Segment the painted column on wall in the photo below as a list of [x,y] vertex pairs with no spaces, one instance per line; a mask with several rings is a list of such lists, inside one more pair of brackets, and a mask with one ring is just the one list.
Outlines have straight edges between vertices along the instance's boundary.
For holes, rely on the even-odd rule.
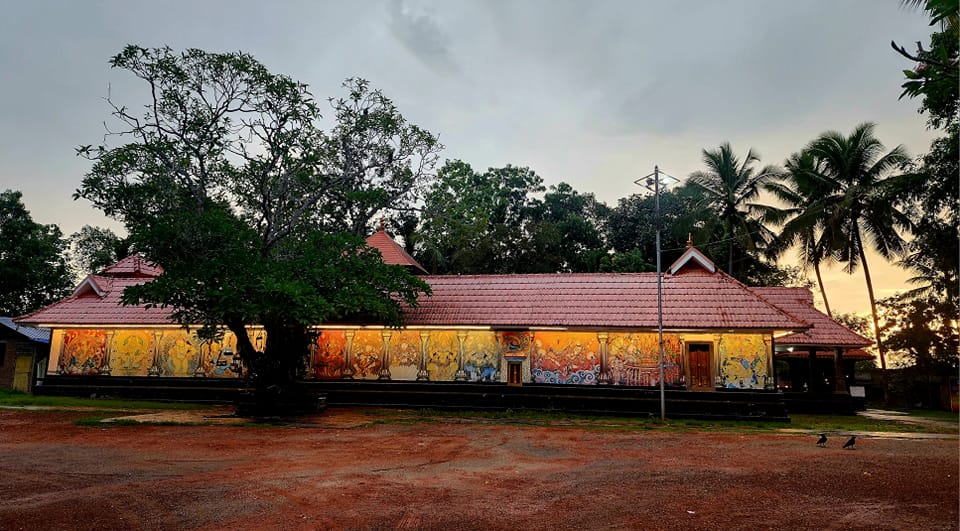
[[430,331],[420,331],[419,333],[421,350],[419,359],[418,370],[416,380],[419,381],[430,381],[430,373],[427,367],[427,363],[429,356],[429,351]]
[[[635,386],[659,386],[659,352],[658,335],[654,333],[610,333],[609,337],[608,358],[610,380],[612,384]],[[683,369],[681,336],[677,334],[664,334],[664,385],[682,385]]]
[[718,355],[720,366],[720,376],[721,386],[731,389],[764,389],[769,378],[767,349],[762,334],[725,334],[720,336],[717,344]]
[[533,345],[530,358],[532,380],[537,383],[572,384],[596,384],[600,368],[599,345],[596,333],[536,331],[533,337]]

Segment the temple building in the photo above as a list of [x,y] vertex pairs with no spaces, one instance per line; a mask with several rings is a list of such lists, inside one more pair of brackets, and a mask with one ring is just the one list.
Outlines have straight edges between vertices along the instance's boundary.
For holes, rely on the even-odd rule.
[[[431,286],[433,294],[419,298],[419,307],[406,309],[404,327],[397,329],[364,322],[330,325],[318,322],[306,374],[311,379],[335,379],[566,385],[659,386],[658,348],[657,279],[656,273],[600,274],[427,275],[423,268],[381,228],[366,241],[380,251],[386,263],[406,266]],[[773,390],[786,384],[777,380],[775,355],[788,361],[793,387],[802,373],[811,387],[824,371],[802,365],[829,353],[835,391],[846,391],[847,351],[870,344],[815,309],[810,291],[803,288],[751,288],[730,277],[692,245],[664,272],[662,280],[664,360],[664,385],[672,389],[696,391],[729,390]],[[64,300],[18,319],[20,323],[52,330],[47,374],[141,377],[238,378],[244,370],[236,354],[236,339],[228,330],[219,341],[201,341],[192,330],[171,322],[169,309],[120,305],[120,297],[125,287],[149,281],[163,271],[133,255],[87,278]],[[253,326],[247,331],[255,346],[263,345],[264,330]],[[810,354],[804,358],[791,358],[802,351]]]

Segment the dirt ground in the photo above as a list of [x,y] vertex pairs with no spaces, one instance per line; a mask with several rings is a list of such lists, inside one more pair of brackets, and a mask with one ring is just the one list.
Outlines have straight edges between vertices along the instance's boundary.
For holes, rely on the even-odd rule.
[[634,528],[775,529],[958,529],[958,439],[906,440],[883,438],[860,438],[854,450],[841,450],[842,437],[833,437],[826,449],[816,447],[814,436],[794,434],[752,434],[564,426],[535,426],[504,422],[445,420],[413,423],[351,410],[332,410],[293,427],[208,425],[79,426],[72,421],[89,413],[0,410],[0,529],[584,529]]

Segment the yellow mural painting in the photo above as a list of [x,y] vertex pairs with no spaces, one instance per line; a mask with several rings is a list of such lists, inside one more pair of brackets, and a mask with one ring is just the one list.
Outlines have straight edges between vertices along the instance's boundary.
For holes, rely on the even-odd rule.
[[233,370],[231,365],[234,360],[234,355],[237,351],[236,336],[230,332],[226,332],[218,341],[213,341],[202,344],[203,348],[203,362],[204,374],[209,377],[236,377],[237,375]]
[[162,376],[193,376],[197,367],[199,354],[198,350],[199,342],[195,335],[183,330],[163,331],[160,341],[160,350],[157,361],[158,368]]
[[111,347],[110,365],[112,370],[112,374],[118,376],[147,376],[149,368],[153,363],[155,349],[153,333],[143,330],[118,330],[113,335]]
[[538,331],[534,333],[531,354],[531,377],[536,383],[596,384],[600,361],[598,337],[596,333],[558,332],[542,332]]
[[761,389],[765,387],[767,378],[767,357],[765,344],[762,335],[738,335],[730,334],[721,336],[718,346],[722,384],[725,388],[738,389]]
[[353,342],[353,352],[354,378],[361,379],[377,379],[381,366],[381,360],[383,344],[382,334],[380,330],[357,330]]
[[427,368],[430,374],[430,380],[439,381],[453,381],[458,367],[458,351],[459,345],[456,331],[431,331],[429,341],[429,351]]

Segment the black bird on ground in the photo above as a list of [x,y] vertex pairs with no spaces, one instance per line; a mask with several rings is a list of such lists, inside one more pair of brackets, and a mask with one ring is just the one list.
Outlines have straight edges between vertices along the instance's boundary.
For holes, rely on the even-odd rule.
[[827,442],[827,438],[825,434],[820,434],[820,437],[817,442],[817,446],[821,447],[825,447],[825,446]]
[[843,449],[852,448],[854,447],[856,440],[856,436],[854,435],[843,445]]

